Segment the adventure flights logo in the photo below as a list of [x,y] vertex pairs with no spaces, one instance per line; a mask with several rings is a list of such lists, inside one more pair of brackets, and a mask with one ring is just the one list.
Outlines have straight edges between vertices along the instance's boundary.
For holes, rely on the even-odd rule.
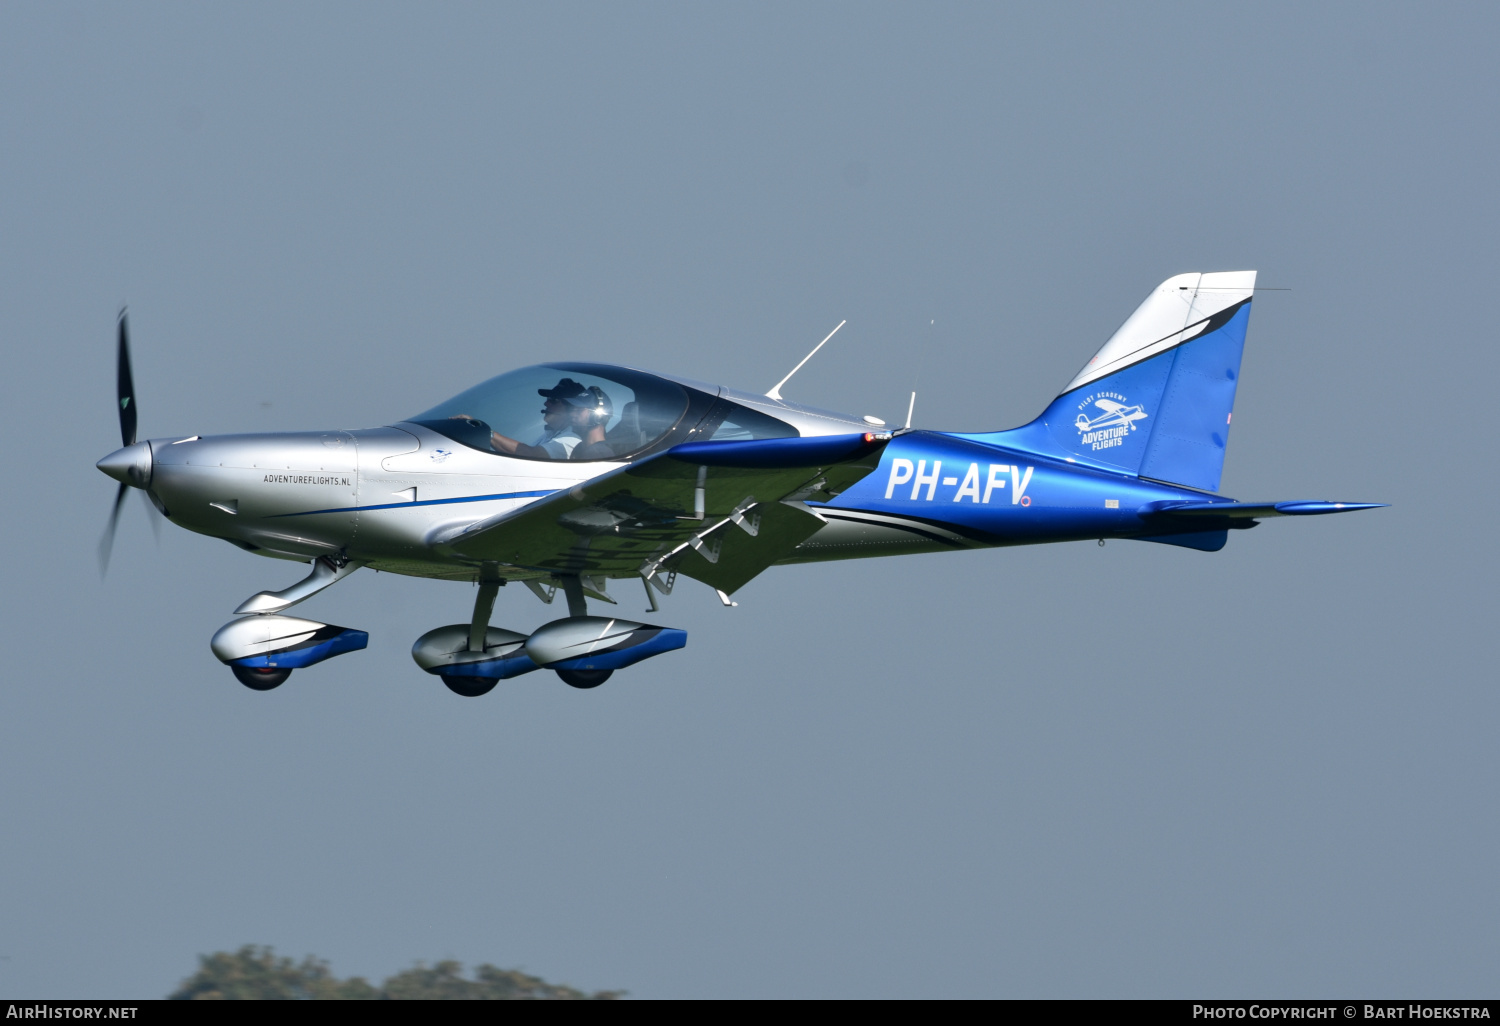
[[[1148,415],[1140,404],[1131,405],[1125,396],[1115,392],[1101,392],[1090,395],[1079,404],[1079,413],[1075,422],[1083,443],[1089,445],[1095,451],[1123,445],[1124,438],[1137,427],[1136,421],[1145,419]],[[1088,414],[1091,406],[1096,414],[1092,417]]]

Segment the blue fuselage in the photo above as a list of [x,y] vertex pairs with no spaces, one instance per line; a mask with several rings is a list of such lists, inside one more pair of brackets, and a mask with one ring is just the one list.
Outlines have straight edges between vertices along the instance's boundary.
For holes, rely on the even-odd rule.
[[[927,541],[925,548],[1007,545],[1112,537],[1152,538],[1171,533],[1184,533],[1178,541],[1197,548],[1216,547],[1204,534],[1223,532],[1181,531],[1198,525],[1166,525],[1154,511],[1162,503],[1204,501],[1204,493],[947,433],[919,431],[899,435],[886,447],[878,469],[830,502],[813,507],[836,523],[859,525],[874,538],[896,532]],[[841,533],[837,530],[809,540],[804,559]],[[862,551],[847,526],[849,556],[876,554]]]

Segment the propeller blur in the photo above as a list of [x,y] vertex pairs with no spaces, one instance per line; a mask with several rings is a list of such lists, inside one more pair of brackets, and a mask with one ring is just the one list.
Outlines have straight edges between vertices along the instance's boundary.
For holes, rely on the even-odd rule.
[[107,570],[121,510],[131,487],[144,489],[149,486],[151,457],[149,447],[136,443],[137,413],[128,339],[128,312],[122,308],[117,320],[117,409],[120,425],[122,448],[97,463],[98,468],[120,482],[107,524],[98,549],[101,577]]

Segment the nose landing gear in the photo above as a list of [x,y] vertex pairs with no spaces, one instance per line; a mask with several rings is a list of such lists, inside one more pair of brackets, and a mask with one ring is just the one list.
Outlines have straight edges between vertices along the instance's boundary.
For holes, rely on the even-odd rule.
[[241,618],[224,625],[212,638],[211,647],[216,657],[229,666],[238,681],[252,690],[269,691],[285,682],[293,669],[306,667],[347,652],[364,649],[369,641],[367,632],[292,617],[262,614]]
[[367,632],[277,614],[344,578],[364,564],[326,555],[313,561],[310,576],[283,591],[257,593],[235,610],[236,614],[252,613],[222,626],[213,636],[210,646],[216,658],[228,665],[239,683],[255,691],[269,691],[287,681],[293,669],[307,667],[344,653],[364,649],[369,641]]

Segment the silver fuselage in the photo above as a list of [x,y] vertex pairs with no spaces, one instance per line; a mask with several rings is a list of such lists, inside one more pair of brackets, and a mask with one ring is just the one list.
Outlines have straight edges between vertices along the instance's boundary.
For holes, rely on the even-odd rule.
[[[121,450],[106,460],[130,464],[130,480],[144,486],[154,502],[176,525],[224,540],[259,555],[305,562],[323,556],[355,561],[386,572],[454,580],[476,580],[477,566],[442,550],[434,541],[465,525],[502,514],[625,465],[620,462],[579,462],[520,459],[468,448],[420,424],[404,422],[382,428],[152,439]],[[841,434],[868,428],[861,419],[726,389],[714,389],[724,399],[764,411],[792,424],[803,436]],[[822,532],[841,535],[835,548],[815,536],[799,558],[845,558],[892,553],[888,538],[847,537],[849,525],[830,523]],[[509,579],[546,576],[519,566],[501,570]]]

